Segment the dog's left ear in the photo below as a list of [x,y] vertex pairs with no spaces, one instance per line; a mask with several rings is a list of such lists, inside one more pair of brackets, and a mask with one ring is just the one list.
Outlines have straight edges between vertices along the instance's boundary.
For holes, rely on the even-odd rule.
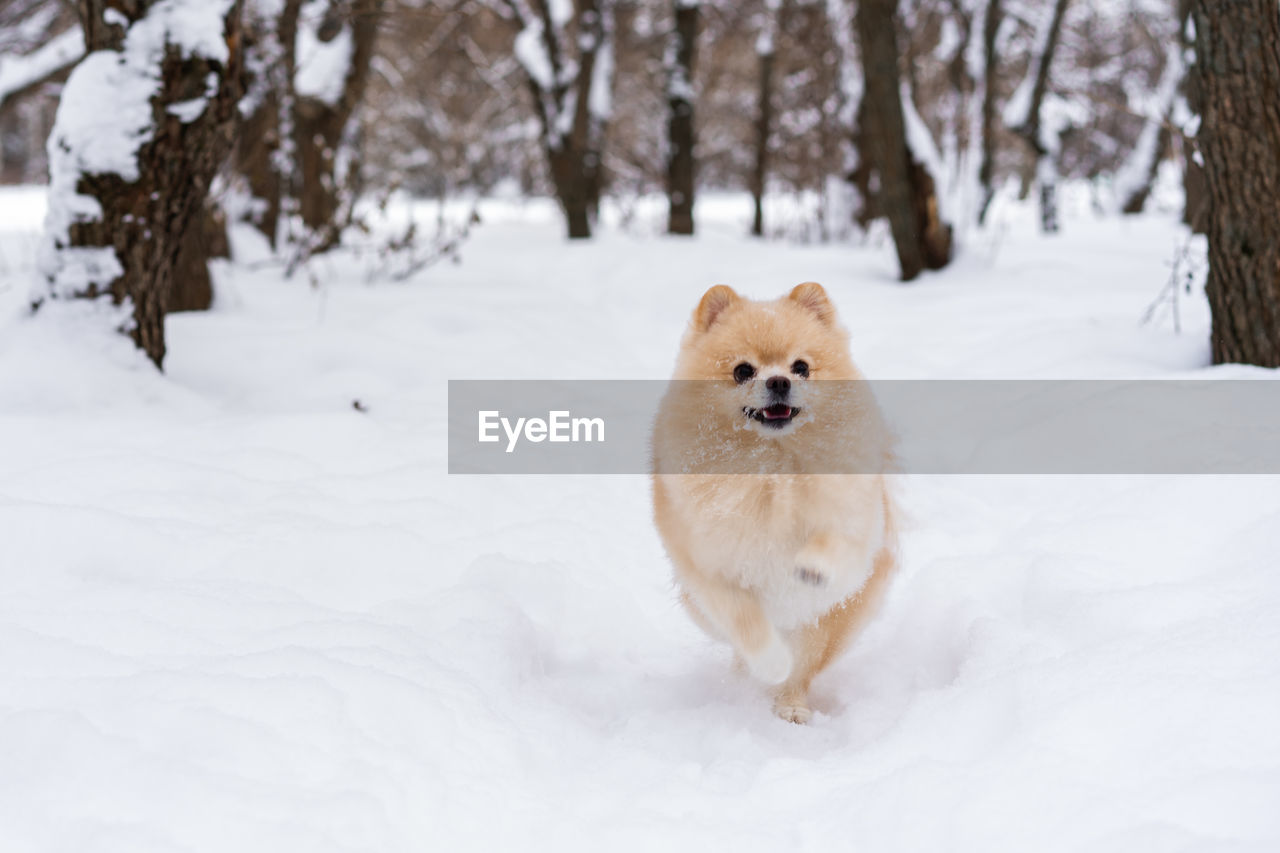
[[823,287],[815,282],[808,282],[797,285],[790,293],[788,298],[797,303],[817,316],[820,321],[827,324],[833,323],[835,319],[835,309]]
[[715,285],[705,293],[695,311],[693,321],[695,327],[701,332],[707,331],[724,311],[732,305],[740,301],[739,295],[730,287],[726,285]]

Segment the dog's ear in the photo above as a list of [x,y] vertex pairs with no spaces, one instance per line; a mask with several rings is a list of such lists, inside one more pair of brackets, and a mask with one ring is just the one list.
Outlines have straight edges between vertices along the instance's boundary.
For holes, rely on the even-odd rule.
[[740,300],[739,295],[730,287],[726,285],[715,285],[706,292],[702,298],[694,313],[693,322],[696,329],[701,332],[707,331],[715,322],[725,309]]
[[827,324],[834,322],[835,316],[835,309],[830,301],[824,288],[816,282],[806,282],[796,286],[789,294],[789,299],[797,303],[817,316],[820,321]]

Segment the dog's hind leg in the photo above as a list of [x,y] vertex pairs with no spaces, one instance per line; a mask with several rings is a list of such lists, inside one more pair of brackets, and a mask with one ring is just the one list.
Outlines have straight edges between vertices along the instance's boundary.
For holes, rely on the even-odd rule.
[[678,577],[684,589],[682,597],[697,623],[711,634],[729,641],[755,678],[772,685],[784,682],[792,671],[792,653],[786,641],[769,620],[754,593],[748,590],[681,565],[677,561]]

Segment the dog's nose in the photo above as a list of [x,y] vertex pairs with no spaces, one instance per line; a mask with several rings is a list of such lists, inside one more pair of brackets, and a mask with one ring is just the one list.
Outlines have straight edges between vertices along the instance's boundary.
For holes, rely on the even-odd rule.
[[771,392],[780,396],[789,393],[791,383],[788,377],[777,375],[769,378],[766,382],[766,388]]

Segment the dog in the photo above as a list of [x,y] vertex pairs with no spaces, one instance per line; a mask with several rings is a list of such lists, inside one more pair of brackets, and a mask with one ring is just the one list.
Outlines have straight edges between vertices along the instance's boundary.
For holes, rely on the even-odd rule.
[[681,600],[695,622],[710,635],[732,645],[738,665],[773,689],[773,711],[785,721],[804,724],[810,720],[809,688],[814,676],[830,665],[872,613],[896,568],[895,502],[891,490],[894,462],[892,437],[866,384],[851,358],[848,337],[824,288],[810,281],[795,287],[787,297],[767,302],[748,300],[724,284],[710,288],[699,302],[681,344],[673,377],[655,420],[652,451],[653,518],[674,569]]

